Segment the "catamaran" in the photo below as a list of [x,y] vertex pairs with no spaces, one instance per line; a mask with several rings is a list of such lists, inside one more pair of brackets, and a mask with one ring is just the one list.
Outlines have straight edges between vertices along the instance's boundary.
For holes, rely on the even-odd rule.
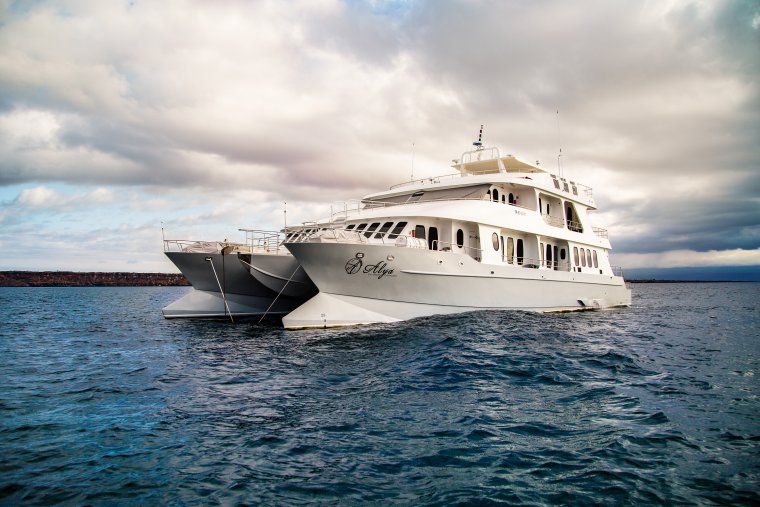
[[590,224],[590,214],[597,208],[591,188],[500,152],[498,148],[484,148],[480,140],[453,163],[456,173],[405,182],[346,205],[327,219],[287,230],[284,244],[320,292],[282,318],[286,329],[316,328],[394,322],[417,317],[481,310],[500,309],[558,312],[630,306],[631,296],[620,269],[610,264],[609,254],[611,247],[607,230]]

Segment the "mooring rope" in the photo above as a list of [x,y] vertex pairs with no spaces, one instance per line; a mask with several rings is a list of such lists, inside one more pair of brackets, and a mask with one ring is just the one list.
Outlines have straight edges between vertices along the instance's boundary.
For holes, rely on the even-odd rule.
[[261,317],[257,324],[261,323],[278,299],[292,279],[293,277],[301,267],[300,263],[292,273],[282,288],[264,313]]
[[232,323],[234,324],[233,317],[228,305],[225,294],[218,277],[214,266],[212,257],[209,256],[204,259],[209,262],[221,293],[222,295],[226,313],[229,317]]

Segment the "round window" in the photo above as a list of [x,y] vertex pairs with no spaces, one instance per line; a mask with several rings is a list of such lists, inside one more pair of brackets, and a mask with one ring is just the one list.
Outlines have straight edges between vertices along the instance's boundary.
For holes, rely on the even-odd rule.
[[493,233],[492,236],[492,242],[494,250],[498,251],[499,249],[499,238],[497,233]]

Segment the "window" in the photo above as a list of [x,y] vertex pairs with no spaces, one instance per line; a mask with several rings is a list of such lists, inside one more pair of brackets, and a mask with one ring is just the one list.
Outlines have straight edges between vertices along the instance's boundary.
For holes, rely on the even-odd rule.
[[586,258],[588,267],[592,267],[592,260],[591,251],[587,249],[586,252]]
[[499,249],[499,237],[497,233],[495,231],[492,235],[492,244],[495,251],[498,251]]
[[546,214],[549,215],[550,215],[550,203],[547,203],[546,206]]
[[506,254],[508,263],[511,264],[513,263],[514,247],[514,241],[512,237],[508,237],[507,242]]
[[543,264],[545,262],[544,249],[544,243],[541,242],[540,244],[539,253],[539,264]]
[[456,233],[456,243],[459,248],[463,247],[464,243],[464,234],[462,229],[458,229]]
[[517,257],[517,263],[518,265],[522,265],[524,260],[524,250],[523,239],[518,238],[517,241],[516,253]]
[[541,213],[543,208],[542,205],[542,200],[540,196],[538,201],[539,203],[539,205],[538,207],[539,213]]
[[505,244],[504,237],[502,236],[500,236],[500,243],[502,262],[506,261],[505,260],[505,252],[506,252],[505,248]]
[[578,247],[573,247],[573,252],[574,262],[575,266],[580,266],[579,255]]
[[487,192],[488,198],[488,200],[492,200],[492,194],[490,188]]
[[414,193],[409,197],[408,202],[416,202],[420,200],[424,193],[423,191],[419,191]]
[[426,229],[424,225],[416,225],[414,231],[414,237],[422,239],[426,239]]
[[578,195],[577,188],[574,183],[573,185],[572,183],[572,191],[573,195]]
[[582,267],[586,267],[586,260],[585,253],[585,249],[581,248],[580,250],[580,254],[581,262]]
[[550,268],[552,267],[553,263],[552,249],[552,245],[548,244],[546,246],[546,254],[545,256],[546,266]]
[[367,229],[365,233],[364,232],[365,237],[369,238],[372,236],[372,232],[376,229],[377,229],[380,224],[381,223],[372,223]]
[[597,251],[593,251],[593,264],[595,268],[598,268],[598,260]]
[[560,249],[560,258],[561,260],[565,260],[566,258],[566,252],[565,248],[561,248],[563,249]]
[[506,203],[506,198],[504,194],[502,194],[501,198],[501,202],[504,203]]
[[391,232],[388,237],[390,239],[396,239],[401,233],[406,226],[408,222],[398,222]]
[[509,193],[508,199],[508,203],[510,204],[514,204],[515,202],[514,196],[513,193]]
[[357,225],[355,224],[349,224],[346,228],[346,230],[351,230]]
[[365,223],[361,223],[363,224],[359,224],[356,228],[356,232],[360,232],[365,228],[367,224]]
[[556,189],[560,189],[560,186],[558,181],[554,176],[553,179],[553,183]]
[[567,182],[563,182],[563,190],[566,192],[570,191],[569,190],[568,184]]
[[429,227],[429,233],[428,238],[429,248],[432,250],[438,250],[438,231],[436,227]]
[[384,223],[375,236],[376,239],[382,238],[385,234],[390,229],[393,224],[393,222],[387,222],[385,223]]
[[498,202],[499,200],[499,193],[497,189],[493,189],[492,196],[493,196],[493,200],[494,202]]

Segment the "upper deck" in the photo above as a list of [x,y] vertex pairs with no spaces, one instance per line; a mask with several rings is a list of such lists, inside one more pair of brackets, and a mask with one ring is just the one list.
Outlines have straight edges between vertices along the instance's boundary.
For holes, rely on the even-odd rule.
[[476,185],[486,183],[515,183],[532,187],[568,200],[577,202],[591,209],[596,209],[592,188],[557,176],[538,167],[519,160],[511,154],[502,157],[497,147],[475,150],[463,153],[460,159],[455,159],[452,165],[458,172],[413,180],[393,185],[388,190],[364,196],[363,201],[375,201],[419,191]]

